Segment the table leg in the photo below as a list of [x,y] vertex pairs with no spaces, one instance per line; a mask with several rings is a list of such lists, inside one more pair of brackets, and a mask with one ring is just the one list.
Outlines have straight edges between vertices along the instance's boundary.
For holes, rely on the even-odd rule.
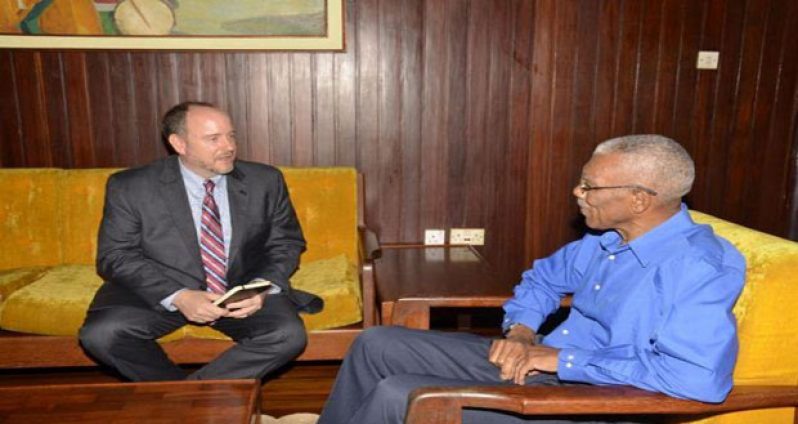
[[392,311],[391,324],[404,326],[408,328],[421,329],[430,329],[430,303],[424,300],[408,299],[401,299],[395,303]]

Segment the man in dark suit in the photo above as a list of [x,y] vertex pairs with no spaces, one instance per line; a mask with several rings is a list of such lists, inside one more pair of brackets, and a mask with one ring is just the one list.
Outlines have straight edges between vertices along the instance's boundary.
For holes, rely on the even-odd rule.
[[[164,115],[162,135],[177,154],[143,167],[119,172],[109,178],[98,244],[97,271],[106,280],[96,294],[80,333],[81,344],[93,357],[134,381],[186,379],[185,373],[168,358],[155,340],[189,323],[209,325],[231,337],[237,343],[213,361],[190,375],[188,379],[239,378],[259,378],[296,357],[306,345],[306,334],[297,310],[316,312],[322,307],[320,298],[290,288],[289,278],[296,268],[305,243],[281,173],[271,166],[237,160],[235,132],[228,114],[207,103],[185,102],[174,107]],[[260,280],[271,281],[271,289],[222,308],[213,304],[230,286]]]

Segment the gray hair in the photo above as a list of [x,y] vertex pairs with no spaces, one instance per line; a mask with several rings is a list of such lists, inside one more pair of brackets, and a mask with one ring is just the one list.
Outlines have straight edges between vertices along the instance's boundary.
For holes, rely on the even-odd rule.
[[695,165],[688,152],[678,142],[660,135],[649,134],[645,135],[631,135],[610,139],[599,144],[594,151],[594,155],[601,154],[617,153],[628,155],[629,161],[627,163],[635,170],[640,172],[642,178],[648,179],[644,183],[658,192],[661,201],[666,202],[680,199],[691,190],[695,177]]

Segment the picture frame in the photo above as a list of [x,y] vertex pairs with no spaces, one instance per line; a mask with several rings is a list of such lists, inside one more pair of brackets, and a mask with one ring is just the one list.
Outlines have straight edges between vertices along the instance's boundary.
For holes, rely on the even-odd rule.
[[345,48],[344,33],[345,21],[344,0],[324,0],[324,15],[326,34],[320,35],[233,35],[218,36],[198,35],[137,36],[123,35],[62,35],[4,34],[0,35],[0,48],[43,49],[86,49],[163,50],[186,50],[190,51],[211,50],[246,50],[261,51],[266,50],[289,51],[341,51]]

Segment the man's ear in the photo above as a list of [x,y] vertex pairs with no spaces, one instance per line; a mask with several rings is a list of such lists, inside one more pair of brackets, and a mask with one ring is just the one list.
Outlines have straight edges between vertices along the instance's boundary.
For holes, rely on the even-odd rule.
[[180,155],[184,155],[186,150],[186,142],[182,137],[177,134],[169,134],[168,141],[169,143],[174,150],[176,152]]
[[642,190],[634,190],[630,207],[631,211],[635,214],[641,214],[648,210],[652,205],[653,201],[652,196]]

